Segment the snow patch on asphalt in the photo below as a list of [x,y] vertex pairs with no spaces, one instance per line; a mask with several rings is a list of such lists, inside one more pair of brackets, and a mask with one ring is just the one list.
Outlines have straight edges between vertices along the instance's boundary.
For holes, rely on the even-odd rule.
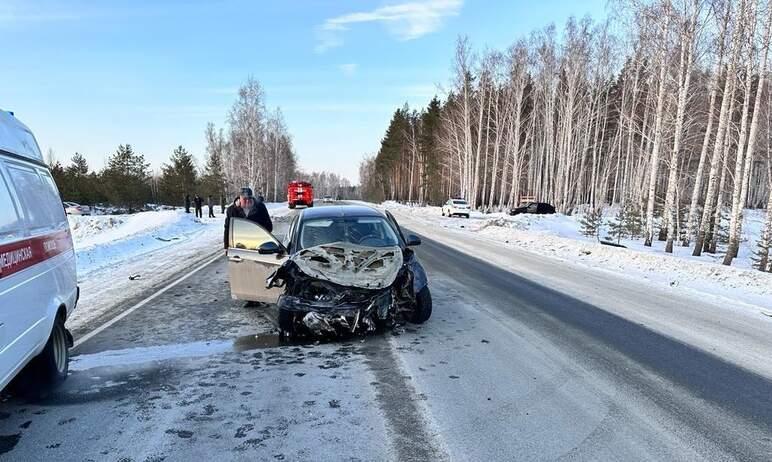
[[144,363],[174,359],[200,357],[209,356],[233,351],[233,341],[223,340],[216,341],[202,341],[183,344],[175,344],[107,351],[97,353],[78,355],[73,357],[70,363],[70,371],[82,371],[99,367],[112,367],[143,364]]

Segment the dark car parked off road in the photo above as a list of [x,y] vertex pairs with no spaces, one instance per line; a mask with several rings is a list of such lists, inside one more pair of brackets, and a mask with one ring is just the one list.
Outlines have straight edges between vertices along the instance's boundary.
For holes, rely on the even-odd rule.
[[392,325],[406,321],[422,323],[429,319],[433,307],[425,272],[411,247],[420,244],[420,239],[412,234],[405,237],[393,216],[365,206],[345,205],[303,209],[290,223],[286,237],[282,242],[253,222],[235,218],[231,220],[228,251],[230,282],[232,298],[278,304],[280,328],[286,332],[308,331],[315,334],[326,335],[374,331],[378,325]]
[[511,210],[509,214],[511,215],[526,214],[552,214],[556,213],[555,207],[547,203],[537,202],[531,202],[527,204],[516,208]]

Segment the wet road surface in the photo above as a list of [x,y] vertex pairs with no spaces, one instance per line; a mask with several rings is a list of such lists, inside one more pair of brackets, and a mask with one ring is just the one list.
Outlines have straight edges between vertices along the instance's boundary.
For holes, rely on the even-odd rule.
[[329,343],[281,343],[275,331],[273,307],[248,307],[229,298],[226,258],[219,259],[75,348],[69,380],[55,392],[32,400],[20,393],[6,393],[0,408],[0,460],[90,460],[131,461],[194,460],[772,460],[772,384],[767,379],[554,290],[424,238],[417,254],[428,271],[435,312],[427,324]]

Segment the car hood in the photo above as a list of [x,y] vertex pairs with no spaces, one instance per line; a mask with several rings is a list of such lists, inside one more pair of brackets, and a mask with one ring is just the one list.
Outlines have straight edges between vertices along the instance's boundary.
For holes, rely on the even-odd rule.
[[301,250],[290,258],[302,272],[313,278],[325,280],[343,286],[370,289],[380,289],[391,286],[395,280],[404,262],[402,251],[399,246],[387,247],[371,247],[342,242],[316,246]]

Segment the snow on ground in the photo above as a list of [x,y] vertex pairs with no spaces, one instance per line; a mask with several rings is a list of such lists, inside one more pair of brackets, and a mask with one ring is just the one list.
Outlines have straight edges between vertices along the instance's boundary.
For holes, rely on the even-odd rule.
[[[402,218],[429,227],[441,227],[467,237],[502,243],[506,246],[556,258],[570,263],[612,272],[622,276],[680,289],[685,292],[696,292],[723,297],[732,301],[738,301],[772,310],[772,274],[751,270],[751,255],[763,223],[764,211],[747,210],[745,214],[744,237],[739,256],[731,268],[721,265],[722,254],[692,257],[690,248],[676,246],[673,255],[664,253],[664,242],[655,242],[652,247],[644,247],[642,240],[621,240],[626,249],[607,246],[581,234],[581,215],[569,216],[561,214],[547,215],[525,215],[511,216],[501,213],[484,214],[479,212],[472,212],[470,219],[442,217],[440,207],[413,207],[387,201],[381,206]],[[608,231],[604,229],[600,237],[605,237]]]
[[[130,215],[68,216],[76,253],[78,281],[81,291],[81,298],[77,308],[68,321],[68,327],[73,330],[81,329],[89,323],[111,310],[129,308],[121,303],[135,298],[149,289],[183,275],[202,262],[222,251],[224,215],[216,208],[216,218],[206,218],[207,210],[205,206],[203,219],[197,219],[193,213],[185,213],[182,209],[142,212]],[[286,203],[267,203],[266,205],[275,221],[284,219],[290,212]]]

